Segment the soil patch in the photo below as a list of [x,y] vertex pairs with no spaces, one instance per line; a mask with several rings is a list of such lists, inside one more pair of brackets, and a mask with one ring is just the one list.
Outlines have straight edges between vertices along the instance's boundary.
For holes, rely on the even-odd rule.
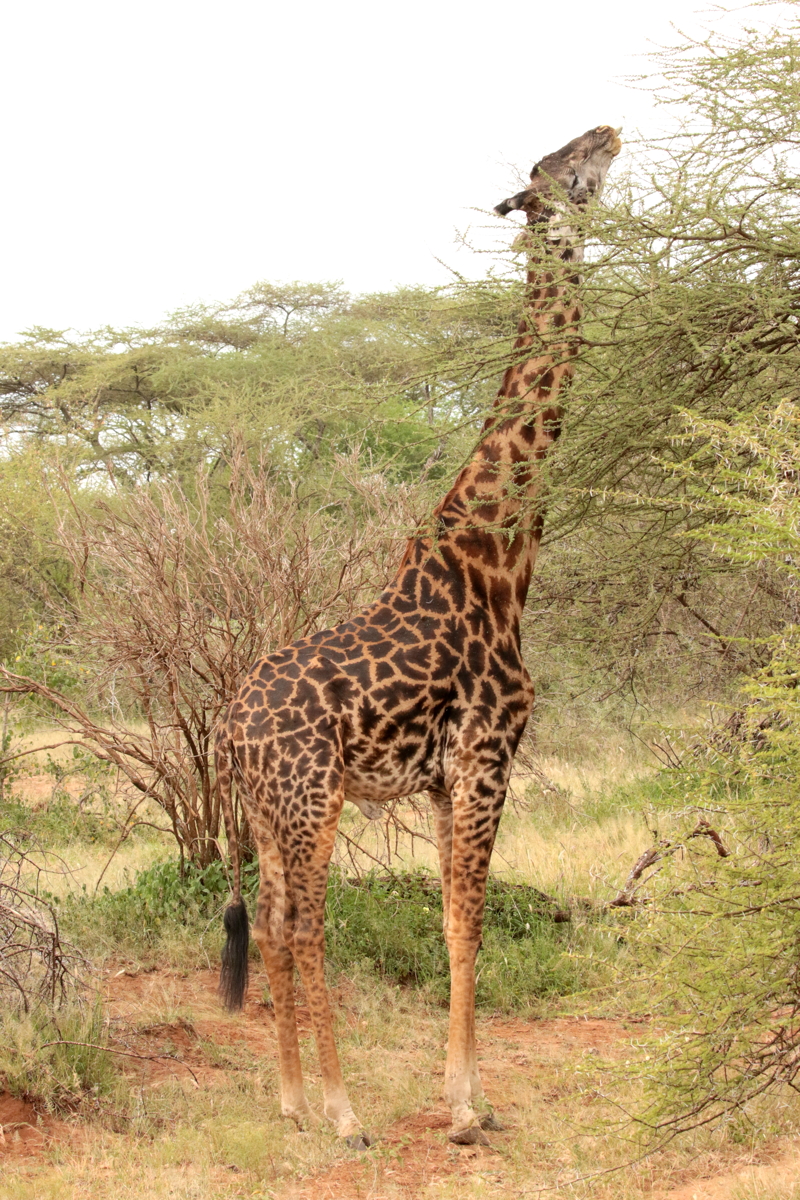
[[53,1138],[68,1131],[68,1126],[52,1117],[38,1114],[32,1104],[14,1097],[7,1092],[0,1090],[0,1160],[5,1156],[19,1155],[28,1156],[35,1155],[52,1142]]
[[639,1035],[633,1030],[642,1030],[640,1023],[632,1027],[628,1023],[613,1019],[592,1019],[577,1017],[531,1020],[479,1017],[477,1023],[477,1037],[488,1044],[501,1040],[516,1044],[541,1057],[554,1056],[563,1057],[565,1053],[576,1052],[607,1051],[625,1040],[629,1041]]
[[51,802],[56,789],[68,795],[73,799],[79,799],[86,786],[86,780],[81,776],[73,775],[57,780],[51,773],[22,775],[16,782],[15,789],[22,797],[25,803],[35,811],[44,810]]
[[[423,1196],[438,1180],[459,1177],[467,1181],[477,1173],[500,1184],[503,1179],[502,1159],[497,1150],[478,1147],[456,1147],[447,1142],[446,1133],[450,1123],[450,1112],[444,1108],[425,1113],[414,1114],[395,1123],[372,1151],[352,1156],[303,1182],[290,1185],[279,1194],[287,1200],[362,1200],[368,1195],[370,1200],[395,1200]],[[503,1136],[495,1133],[492,1140],[501,1140]]]

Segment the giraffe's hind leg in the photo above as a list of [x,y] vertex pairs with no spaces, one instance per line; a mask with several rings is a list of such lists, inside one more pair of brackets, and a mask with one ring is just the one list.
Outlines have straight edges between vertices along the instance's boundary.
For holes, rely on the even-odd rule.
[[258,840],[260,883],[257,912],[251,933],[258,946],[266,967],[275,1014],[281,1084],[281,1110],[284,1116],[291,1117],[301,1129],[314,1118],[304,1093],[294,998],[294,961],[284,935],[284,926],[287,909],[287,887],[280,853],[275,842],[262,831]]
[[428,793],[433,812],[442,886],[443,910],[443,933],[446,941],[448,926],[452,872],[453,813],[452,802],[447,792],[430,789]]
[[[448,938],[452,881],[453,831],[453,808],[450,796],[444,792],[429,790],[429,796],[433,810],[442,885],[443,907],[443,933],[447,944]],[[474,1010],[466,1016],[468,1026],[465,1033],[469,1087],[468,1104],[472,1107],[480,1104],[484,1097],[477,1061],[475,1038]],[[491,1114],[490,1110],[481,1121],[481,1127]],[[471,1137],[480,1136],[471,1133]]]
[[286,938],[300,972],[315,1034],[323,1085],[325,1116],[334,1123],[337,1133],[354,1149],[365,1149],[372,1143],[351,1107],[344,1083],[335,1042],[332,1017],[324,975],[324,918],[329,864],[339,815],[344,800],[341,796],[321,821],[308,825],[301,836],[295,840],[286,859],[287,873],[293,902],[291,916],[286,926]]
[[[433,810],[442,885],[443,907],[443,932],[446,943],[448,938],[448,932],[452,883],[453,827],[453,808],[451,798],[447,793],[430,790],[429,795]],[[469,1054],[470,1100],[473,1105],[483,1099],[483,1089],[478,1068],[475,1044],[474,1013],[472,1013],[471,1027],[467,1034]]]

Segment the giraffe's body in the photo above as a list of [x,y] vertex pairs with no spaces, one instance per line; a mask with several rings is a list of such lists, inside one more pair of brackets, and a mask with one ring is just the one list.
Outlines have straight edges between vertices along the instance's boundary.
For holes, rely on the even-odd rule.
[[[355,1146],[369,1144],[347,1098],[336,1052],[323,973],[323,920],[328,868],[343,803],[351,800],[371,817],[390,799],[427,790],[433,806],[442,874],[445,930],[451,965],[451,1015],[444,1093],[453,1113],[452,1141],[485,1141],[476,1105],[482,1098],[474,1039],[474,965],[480,941],[488,867],[515,752],[533,703],[533,688],[520,651],[520,622],[542,527],[532,503],[539,483],[536,465],[559,433],[558,394],[570,373],[578,311],[569,290],[578,246],[566,224],[569,200],[578,207],[599,189],[620,143],[614,131],[604,126],[583,136],[533,170],[531,188],[506,206],[526,208],[530,224],[549,222],[538,264],[530,273],[529,310],[516,344],[517,360],[507,373],[480,446],[434,514],[430,532],[411,539],[395,579],[376,602],[349,621],[296,642],[254,664],[221,723],[217,743],[217,769],[236,882],[234,902],[225,914],[229,937],[221,987],[231,1007],[241,1006],[246,970],[247,920],[239,894],[238,850],[230,800],[231,778],[235,779],[259,852],[261,887],[253,932],[266,964],[275,1008],[281,1072],[283,1112],[301,1122],[310,1115],[302,1084],[293,998],[293,967],[299,966],[320,1053],[326,1114]],[[554,180],[566,195],[559,207],[547,196]]]

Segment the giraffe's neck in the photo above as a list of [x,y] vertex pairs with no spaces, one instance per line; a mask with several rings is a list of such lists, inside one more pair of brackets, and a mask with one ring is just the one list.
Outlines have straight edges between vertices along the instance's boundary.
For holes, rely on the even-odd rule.
[[526,310],[514,348],[516,361],[507,370],[477,449],[435,511],[429,536],[418,536],[409,543],[394,585],[402,587],[406,571],[424,569],[425,560],[451,562],[451,570],[461,570],[493,608],[495,596],[504,613],[502,624],[518,628],[541,536],[543,518],[535,500],[541,487],[541,462],[560,432],[562,394],[572,375],[581,312],[575,296],[575,265],[582,258],[582,248],[562,215],[552,214],[546,238],[535,243],[528,275]]

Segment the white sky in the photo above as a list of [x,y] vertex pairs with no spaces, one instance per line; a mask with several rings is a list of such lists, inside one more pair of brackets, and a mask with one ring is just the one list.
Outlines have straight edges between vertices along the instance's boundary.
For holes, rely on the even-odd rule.
[[669,22],[695,30],[714,18],[693,18],[701,0],[602,0],[493,4],[470,0],[302,0],[226,0],[138,0],[15,0],[0,19],[3,53],[0,105],[5,116],[0,228],[3,232],[0,340],[35,324],[76,329],[155,322],[167,311],[198,300],[226,300],[257,280],[341,280],[354,292],[441,281],[447,276],[437,258],[469,270],[453,232],[481,219],[470,209],[491,207],[517,187],[514,173],[596,123],[646,127],[653,121],[648,96],[624,87],[622,77],[644,70],[648,44],[674,42]]

